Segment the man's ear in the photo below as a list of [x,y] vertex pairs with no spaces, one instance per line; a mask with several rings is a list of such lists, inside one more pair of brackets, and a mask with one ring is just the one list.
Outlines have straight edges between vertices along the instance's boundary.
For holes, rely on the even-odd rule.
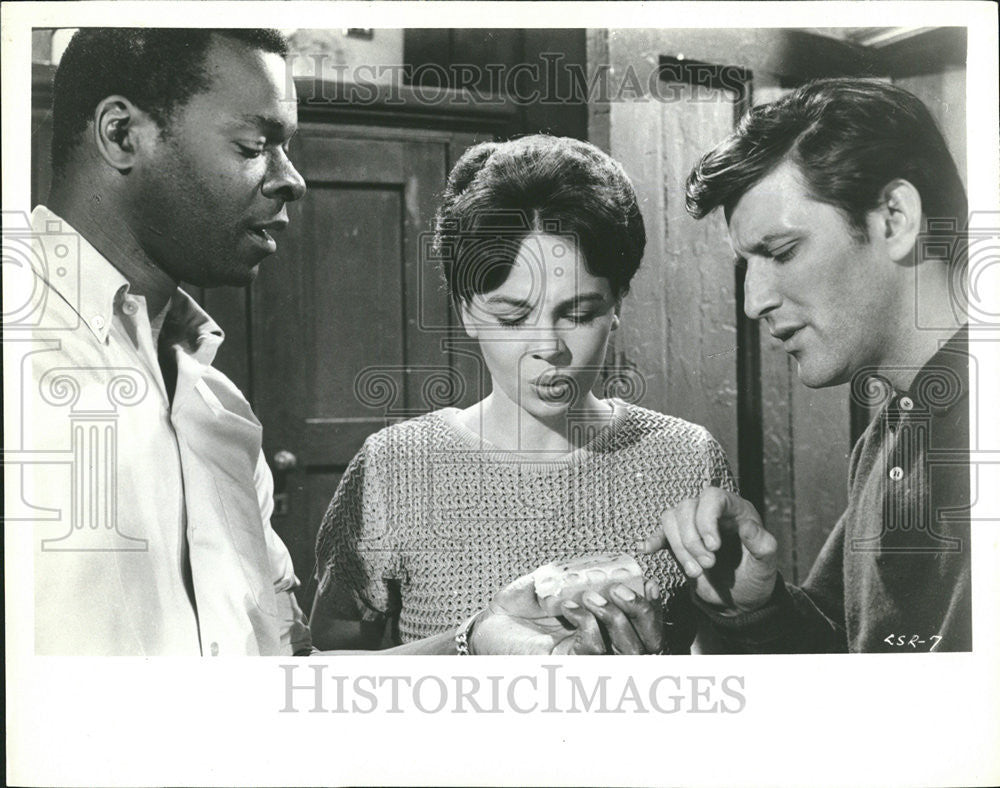
[[891,259],[897,262],[905,261],[911,256],[921,231],[922,203],[919,192],[913,184],[903,179],[895,179],[885,186],[881,195],[881,203],[878,210],[879,218],[879,229]]
[[158,133],[155,122],[148,114],[139,109],[125,97],[113,95],[102,100],[95,109],[94,122],[95,143],[100,154],[107,164],[120,172],[128,172],[135,164],[138,153],[153,142],[151,133]]
[[475,322],[472,318],[470,301],[460,298],[455,298],[455,303],[458,314],[466,334],[471,338],[478,338],[478,331]]

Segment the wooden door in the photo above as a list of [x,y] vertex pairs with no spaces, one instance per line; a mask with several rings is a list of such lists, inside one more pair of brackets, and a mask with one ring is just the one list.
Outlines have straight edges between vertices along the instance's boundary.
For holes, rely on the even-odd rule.
[[290,227],[279,239],[279,253],[264,266],[250,293],[250,381],[257,413],[265,427],[263,444],[276,478],[276,511],[271,523],[290,549],[297,573],[304,584],[299,601],[311,604],[315,533],[344,470],[367,436],[391,422],[458,402],[462,387],[457,385],[446,341],[454,324],[440,276],[427,252],[433,216],[451,162],[474,138],[306,123],[293,143],[292,156],[309,186],[305,200],[289,205]]

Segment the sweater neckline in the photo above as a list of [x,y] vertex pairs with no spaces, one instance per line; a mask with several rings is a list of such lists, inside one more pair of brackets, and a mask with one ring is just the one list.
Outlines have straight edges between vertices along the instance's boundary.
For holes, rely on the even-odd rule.
[[486,461],[520,465],[521,469],[540,472],[563,469],[581,464],[594,455],[606,451],[628,419],[629,405],[619,398],[610,398],[602,401],[612,406],[613,412],[610,420],[589,442],[567,453],[555,456],[547,452],[540,452],[535,455],[516,452],[498,447],[458,421],[459,408],[447,407],[430,414],[438,419],[458,442],[466,448],[475,449]]

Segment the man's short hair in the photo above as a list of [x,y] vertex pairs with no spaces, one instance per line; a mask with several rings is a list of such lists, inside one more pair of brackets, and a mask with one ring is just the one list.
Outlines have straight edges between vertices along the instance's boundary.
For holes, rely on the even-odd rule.
[[205,68],[206,57],[213,35],[223,36],[243,43],[252,48],[287,56],[289,43],[277,30],[261,29],[118,28],[83,28],[73,36],[61,59],[54,79],[53,106],[52,166],[56,173],[62,172],[100,101],[111,95],[122,95],[152,117],[161,129],[166,129],[172,113],[195,95],[210,88],[210,80]]
[[813,199],[834,206],[843,214],[859,240],[867,240],[866,214],[878,207],[882,190],[893,179],[902,178],[913,184],[920,194],[925,218],[954,220],[961,229],[967,215],[967,196],[956,166],[944,140],[926,106],[917,97],[898,87],[875,80],[846,79],[817,79],[770,103],[754,108],[741,119],[734,133],[702,158],[687,179],[687,210],[698,220],[722,205],[727,219],[741,197],[786,159],[797,166]]
[[472,147],[454,164],[436,218],[435,244],[450,294],[457,300],[469,300],[473,295],[493,290],[506,280],[525,236],[538,232],[573,238],[582,253],[586,269],[595,276],[607,278],[615,298],[625,295],[641,261],[647,238],[634,187],[620,164],[594,145],[576,139],[537,134],[506,142],[486,142]]

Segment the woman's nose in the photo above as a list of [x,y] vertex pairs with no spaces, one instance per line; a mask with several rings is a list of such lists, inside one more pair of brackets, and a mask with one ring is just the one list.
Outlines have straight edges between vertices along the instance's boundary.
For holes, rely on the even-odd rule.
[[567,344],[562,337],[554,336],[550,338],[536,340],[532,345],[529,352],[532,358],[546,362],[555,366],[567,366],[571,359],[571,354]]

